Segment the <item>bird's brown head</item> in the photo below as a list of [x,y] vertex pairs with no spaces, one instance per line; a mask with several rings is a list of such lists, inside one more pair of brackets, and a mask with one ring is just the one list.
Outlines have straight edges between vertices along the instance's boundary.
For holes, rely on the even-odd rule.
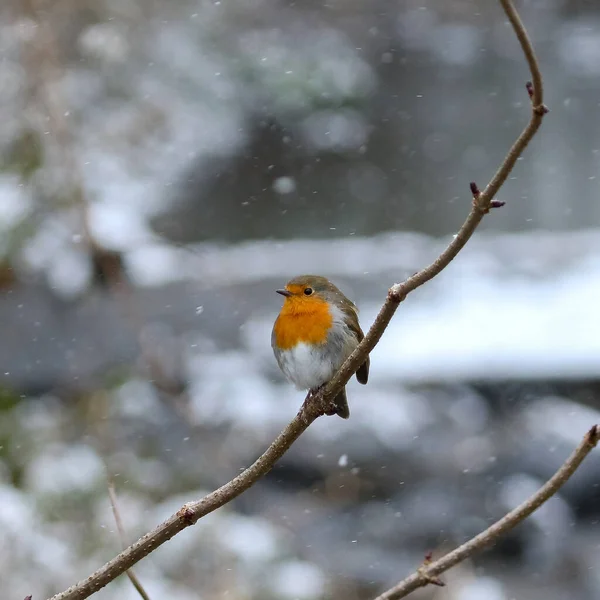
[[341,307],[343,306],[354,307],[353,303],[332,283],[326,278],[322,276],[312,275],[301,275],[292,279],[286,284],[285,288],[276,290],[280,294],[285,297],[284,304],[284,308],[291,310],[304,311],[322,304],[333,304]]

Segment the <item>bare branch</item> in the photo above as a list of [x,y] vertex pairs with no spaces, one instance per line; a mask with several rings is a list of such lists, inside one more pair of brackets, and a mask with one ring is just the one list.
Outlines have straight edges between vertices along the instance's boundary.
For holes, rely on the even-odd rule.
[[480,192],[476,185],[472,187],[473,201],[471,210],[464,223],[449,245],[434,262],[406,280],[391,287],[385,302],[366,336],[332,379],[319,394],[307,396],[297,415],[268,448],[253,464],[235,478],[202,499],[187,504],[163,523],[140,539],[91,575],[63,592],[54,596],[49,600],[84,600],[127,570],[137,562],[185,528],[192,525],[204,516],[233,500],[271,470],[275,463],[310,425],[313,421],[327,413],[336,395],[360,366],[378,342],[398,307],[408,294],[429,281],[447,267],[468,241],[485,215],[494,207],[495,195],[506,180],[520,155],[536,133],[547,110],[543,105],[542,81],[534,54],[524,28],[510,0],[500,0],[523,48],[531,69],[533,82],[532,103],[533,107],[531,120],[510,149],[498,170],[484,191]]
[[376,600],[398,600],[405,597],[417,589],[439,580],[437,579],[439,575],[461,562],[479,552],[496,541],[498,537],[504,534],[519,524],[552,497],[566,483],[589,453],[597,444],[600,439],[600,428],[595,424],[584,437],[582,441],[576,449],[550,480],[531,497],[484,531],[435,562],[428,563],[419,568],[416,572],[376,598]]
[[65,591],[53,596],[51,600],[81,600],[88,597],[106,585],[179,532],[238,496],[271,470],[274,464],[321,413],[314,404],[305,402],[295,418],[279,435],[264,453],[249,467],[234,479],[198,501],[188,503],[163,523],[137,541],[86,579],[76,584]]
[[[111,475],[107,473],[108,479],[108,492],[111,505],[121,543],[123,549],[126,549],[127,545],[125,541],[125,532],[118,508],[117,500],[114,481]],[[144,600],[150,600],[148,595],[143,586],[133,571],[130,569],[125,572],[132,584],[142,598]]]
[[471,237],[483,218],[496,203],[495,196],[508,177],[517,161],[541,125],[544,116],[548,111],[543,102],[543,93],[542,78],[537,60],[526,30],[511,0],[500,0],[520,43],[529,65],[533,82],[532,101],[532,114],[529,122],[512,146],[485,190],[480,191],[476,183],[469,184],[474,199],[471,212],[449,245],[433,263],[402,282],[394,285],[390,288],[386,301],[377,316],[375,322],[363,340],[324,389],[323,394],[324,398],[329,401],[335,397],[342,386],[346,384],[378,342],[398,307],[408,294],[424,284],[440,273],[457,255]]

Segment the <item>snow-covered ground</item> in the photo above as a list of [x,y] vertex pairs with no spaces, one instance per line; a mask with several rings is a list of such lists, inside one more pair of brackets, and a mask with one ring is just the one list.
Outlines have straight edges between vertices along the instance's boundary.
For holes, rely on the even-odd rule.
[[[170,542],[136,570],[154,597],[190,598],[227,592],[234,598],[254,597],[319,599],[347,581],[368,581],[367,566],[378,589],[417,565],[429,539],[453,522],[451,542],[485,525],[485,518],[505,511],[547,477],[600,414],[557,393],[539,394],[498,420],[485,397],[464,382],[597,380],[600,357],[600,320],[596,315],[600,288],[600,232],[591,231],[565,234],[477,235],[444,274],[413,294],[402,305],[372,357],[372,375],[368,386],[348,385],[352,419],[321,419],[283,460],[280,473],[290,472],[295,492],[287,494],[269,482],[249,496],[246,512],[227,508]],[[448,241],[400,233],[374,237],[326,241],[256,242],[227,247],[204,245],[190,251],[149,245],[126,253],[128,269],[137,285],[136,303],[158,291],[168,300],[145,314],[149,323],[163,323],[150,338],[167,359],[179,351],[190,396],[180,421],[148,382],[135,375],[103,395],[81,400],[88,407],[84,421],[71,403],[53,395],[23,400],[5,414],[1,426],[9,459],[0,465],[0,577],[7,597],[43,596],[89,573],[119,548],[105,491],[100,432],[107,422],[114,438],[107,455],[122,497],[122,509],[131,539],[156,525],[184,502],[221,483],[251,461],[294,414],[303,396],[282,380],[270,352],[270,329],[280,301],[273,290],[298,271],[327,273],[360,304],[362,324],[369,327],[389,285],[425,265]],[[563,498],[532,522],[525,541],[529,564],[549,569],[564,551],[584,562],[577,548],[596,539],[582,522],[572,531],[573,511]],[[511,590],[527,587],[518,570],[488,567],[489,578],[455,585],[464,598],[510,598]],[[311,499],[312,484],[304,479],[304,468],[353,499],[343,509],[320,495]],[[386,527],[407,539],[390,554],[378,542],[384,506],[396,507]],[[382,509],[376,510],[352,494],[373,479],[380,480]],[[118,343],[109,310],[100,330],[97,356]],[[126,579],[110,586],[97,597],[112,600],[135,597]],[[235,316],[241,327],[225,347],[219,339],[220,324]],[[584,497],[598,468],[591,458],[574,493]],[[45,332],[64,336],[62,320],[48,317]],[[502,492],[488,498],[479,485],[491,477]],[[353,510],[358,521],[344,522],[344,510]],[[464,512],[467,506],[479,516],[472,522]],[[344,562],[335,561],[341,548],[347,548]],[[8,320],[11,308],[11,296],[4,299]],[[585,585],[596,591],[597,584],[586,578]],[[102,295],[91,299],[97,311]]]

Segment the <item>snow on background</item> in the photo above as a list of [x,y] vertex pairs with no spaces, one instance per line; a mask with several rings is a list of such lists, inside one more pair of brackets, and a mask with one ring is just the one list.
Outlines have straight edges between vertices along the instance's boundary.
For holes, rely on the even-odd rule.
[[[485,183],[528,116],[525,63],[498,7],[469,1],[282,5],[266,0],[242,3],[174,1],[76,3],[63,0],[49,4],[11,2],[0,7],[0,103],[3,119],[0,148],[0,582],[4,598],[46,598],[92,572],[121,548],[107,495],[106,472],[113,476],[130,542],[177,510],[236,475],[261,452],[296,411],[302,396],[283,380],[270,353],[270,329],[281,300],[273,291],[297,272],[326,273],[358,303],[365,329],[373,321],[389,286],[433,260],[456,232],[469,207],[468,181]],[[550,116],[501,193],[508,205],[487,217],[483,228],[446,272],[405,300],[373,355],[370,385],[348,384],[352,419],[323,419],[312,426],[269,476],[231,505],[198,522],[134,568],[152,598],[370,599],[417,567],[428,550],[440,553],[475,534],[533,492],[559,465],[591,424],[599,421],[600,299],[600,131],[598,115],[599,15],[595,6],[566,2],[528,3],[523,10],[544,68]],[[599,596],[598,459],[592,456],[563,492],[484,556],[447,574],[448,588],[424,591],[425,597],[470,600],[587,598]],[[122,577],[96,595],[106,600],[138,598],[128,580]]]

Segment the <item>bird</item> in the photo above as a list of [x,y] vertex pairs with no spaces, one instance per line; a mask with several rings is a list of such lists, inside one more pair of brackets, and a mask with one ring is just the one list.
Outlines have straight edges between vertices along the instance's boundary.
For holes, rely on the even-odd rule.
[[[285,377],[300,390],[309,390],[313,395],[329,381],[364,337],[358,318],[358,308],[338,288],[325,277],[314,275],[300,275],[288,281],[284,288],[275,291],[285,298],[272,330],[271,344],[277,362]],[[350,415],[345,386],[334,399],[335,409],[326,413],[330,415],[336,414],[347,420]],[[356,378],[362,385],[368,382],[370,360],[368,356],[356,372]]]

